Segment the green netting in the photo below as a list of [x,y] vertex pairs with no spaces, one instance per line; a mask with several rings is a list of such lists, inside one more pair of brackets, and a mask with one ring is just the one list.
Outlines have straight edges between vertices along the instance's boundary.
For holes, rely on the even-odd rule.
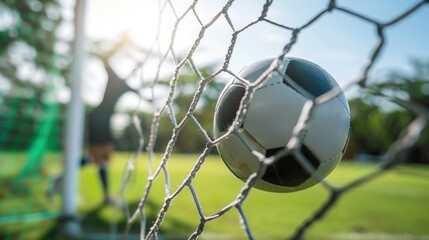
[[[16,88],[0,95],[0,218],[0,239],[21,239],[28,238],[32,233],[43,232],[34,230],[40,228],[40,224],[59,215],[60,201],[51,201],[47,194],[50,184],[50,173],[54,164],[58,165],[60,159],[56,159],[57,154],[48,154],[58,146],[59,138],[59,120],[60,104],[54,100],[50,96],[54,89],[53,84],[49,82],[43,91],[24,88]],[[44,223],[42,227],[48,227]]]
[[55,133],[59,132],[54,130],[56,125],[57,127],[59,105],[55,103],[49,103],[44,105],[44,113],[41,121],[37,125],[37,134],[34,139],[28,151],[28,158],[23,168],[19,177],[23,178],[27,177],[32,174],[37,174],[37,170],[41,169],[41,166],[43,162],[43,156],[47,149],[50,149],[52,143],[54,143],[56,139]]

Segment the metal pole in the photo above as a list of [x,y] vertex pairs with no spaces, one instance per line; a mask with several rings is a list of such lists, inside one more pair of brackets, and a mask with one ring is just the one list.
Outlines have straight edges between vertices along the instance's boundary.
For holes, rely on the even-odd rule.
[[79,160],[81,156],[83,143],[84,108],[81,93],[81,80],[83,64],[85,57],[85,47],[84,24],[85,18],[86,0],[76,0],[75,5],[75,38],[73,44],[73,60],[69,80],[71,84],[71,96],[68,108],[68,116],[66,128],[65,155],[64,171],[63,206],[63,215],[70,221],[65,221],[63,228],[65,234],[70,235],[79,235],[81,232],[81,228],[78,222],[72,220],[76,218],[76,204],[78,189],[78,182]]

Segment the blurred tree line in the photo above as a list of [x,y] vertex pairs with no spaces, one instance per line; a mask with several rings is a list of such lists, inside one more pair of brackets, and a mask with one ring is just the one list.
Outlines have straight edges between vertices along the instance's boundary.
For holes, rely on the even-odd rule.
[[[61,39],[58,33],[60,27],[64,22],[61,5],[58,0],[0,0],[0,149],[9,150],[18,150],[27,149],[33,143],[36,138],[43,121],[51,121],[56,116],[47,116],[45,112],[57,109],[57,104],[53,102],[47,90],[57,81],[62,80],[70,59],[68,51],[69,40]],[[52,138],[59,135],[55,123],[53,132],[50,128],[42,128],[51,133]],[[58,144],[52,146],[57,148]]]
[[69,49],[69,40],[62,38],[58,32],[60,26],[64,21],[62,12],[62,8],[58,0],[27,0],[23,1],[9,0],[0,0],[0,78],[3,84],[2,88],[8,87],[10,91],[17,91],[17,89],[26,89],[27,92],[34,92],[36,95],[43,91],[46,86],[46,75],[53,74],[59,77],[64,76],[64,71],[67,69],[70,58]]
[[[410,74],[391,73],[386,80],[372,82],[367,89],[362,89],[360,96],[349,100],[351,111],[351,132],[349,144],[345,158],[354,159],[360,154],[379,156],[385,152],[394,142],[410,122],[418,115],[414,112],[391,102],[384,97],[378,96],[375,92],[410,100],[429,111],[429,62],[413,61],[414,72]],[[204,128],[211,134],[212,128],[213,115],[217,99],[224,86],[221,82],[213,82],[207,89],[210,94],[205,95],[204,106],[198,109],[196,116]],[[190,124],[182,133],[176,146],[176,150],[182,152],[201,152],[205,145],[205,141],[202,135],[194,125]],[[193,96],[193,91],[188,91],[191,84],[197,87],[196,76],[182,76],[178,81],[186,83],[179,87],[175,103],[178,110],[178,115],[183,117]],[[429,163],[429,132],[426,128],[418,143],[411,151],[409,162]],[[130,124],[124,131],[123,135],[118,139],[118,148],[124,150],[136,149],[138,137],[134,126]],[[162,120],[160,129],[157,138],[156,151],[163,151],[172,133],[172,125],[169,118],[165,116]],[[147,114],[142,114],[142,129],[148,136],[151,116]],[[206,74],[214,71],[208,67],[202,70]]]
[[[372,155],[379,155],[384,153],[393,143],[412,120],[417,117],[417,113],[405,107],[394,104],[386,99],[391,97],[408,100],[427,113],[429,113],[429,62],[425,62],[420,60],[413,60],[412,65],[414,70],[411,74],[391,73],[385,81],[377,81],[369,85],[362,93],[361,97],[349,100],[352,118],[351,121],[351,133],[347,157],[352,157],[362,153]],[[406,161],[418,163],[429,163],[429,129],[426,127],[415,147],[409,153],[410,158]]]
[[[177,122],[180,122],[186,115],[199,83],[199,77],[188,67],[184,67],[185,74],[180,75],[178,82],[174,99],[174,114]],[[194,113],[194,115],[204,129],[211,135],[213,127],[213,115],[218,98],[225,85],[225,81],[214,80],[207,85]],[[195,124],[190,121],[182,131],[175,146],[175,151],[185,153],[193,153],[200,152],[206,147],[206,141],[203,135]],[[171,118],[168,113],[164,113],[160,121],[160,126],[158,130],[158,134],[156,138],[155,151],[163,152],[169,141],[173,132],[173,124]],[[131,151],[137,149],[139,137],[135,127],[131,122],[124,130],[117,140],[116,144],[118,150],[122,150]],[[149,139],[150,129],[153,117],[152,113],[142,112],[138,114],[141,121],[141,127],[144,133],[145,143],[148,143]],[[201,75],[205,78],[215,72],[213,66],[206,66],[199,69]],[[161,80],[161,84],[168,85],[168,80]]]

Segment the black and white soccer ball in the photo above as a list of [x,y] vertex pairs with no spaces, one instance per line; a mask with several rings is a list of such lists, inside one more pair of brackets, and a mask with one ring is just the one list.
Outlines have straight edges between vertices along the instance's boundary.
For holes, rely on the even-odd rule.
[[[331,75],[319,66],[309,61],[296,58],[285,58],[278,69],[281,74],[275,71],[271,74],[263,86],[257,89],[250,101],[240,129],[245,141],[251,144],[252,148],[267,157],[271,156],[284,148],[288,142],[306,101],[316,98],[338,86],[338,84]],[[348,103],[343,92],[325,103],[316,105],[301,140],[302,140],[301,152],[316,171],[318,175],[324,178],[332,171],[342,158],[348,142],[350,127],[350,111]],[[264,174],[253,187],[263,190],[273,192],[291,192],[305,189],[319,183],[321,179],[317,177],[314,172],[306,171],[300,162],[293,154],[285,156],[268,166]],[[218,144],[217,148],[225,164],[235,176],[244,181],[259,168],[259,160],[234,131],[228,138]],[[216,139],[228,131],[236,116],[242,99],[246,92],[244,84],[239,80],[234,78],[226,85],[217,102],[214,119],[214,132]],[[239,73],[239,77],[251,82],[256,81],[269,67],[274,59],[267,59],[252,63],[246,67]]]

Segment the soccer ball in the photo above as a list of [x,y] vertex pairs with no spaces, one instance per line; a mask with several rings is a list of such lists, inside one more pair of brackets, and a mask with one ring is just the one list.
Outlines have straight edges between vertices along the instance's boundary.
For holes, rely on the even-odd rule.
[[[253,173],[259,170],[259,159],[246,147],[246,143],[251,145],[253,149],[268,157],[273,155],[284,148],[291,137],[293,129],[297,122],[306,101],[313,99],[339,86],[337,82],[321,67],[309,61],[296,58],[285,58],[279,66],[278,71],[274,71],[263,85],[255,91],[250,101],[242,123],[240,127],[241,137],[235,131],[218,144],[217,148],[225,164],[236,177],[244,181]],[[301,152],[316,171],[318,176],[325,178],[335,167],[343,156],[348,142],[350,127],[350,110],[345,95],[341,93],[327,102],[316,105],[301,140],[302,140]],[[313,173],[309,173],[291,153],[268,166],[264,174],[255,184],[255,188],[272,192],[291,192],[305,189],[319,183],[321,179]],[[216,139],[226,133],[236,117],[242,99],[246,92],[244,84],[234,77],[225,87],[218,100],[214,117],[214,134]],[[256,81],[269,67],[274,59],[267,59],[252,63],[246,67],[239,73],[239,77],[251,82]]]

